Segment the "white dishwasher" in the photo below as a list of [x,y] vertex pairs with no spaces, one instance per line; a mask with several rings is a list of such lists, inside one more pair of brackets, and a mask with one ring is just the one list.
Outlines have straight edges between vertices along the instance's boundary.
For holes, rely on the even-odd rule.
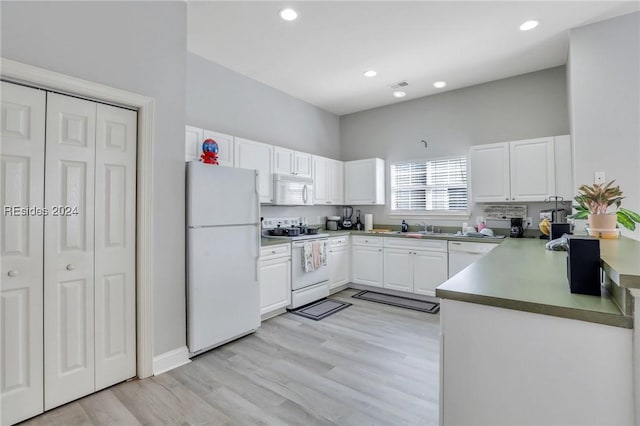
[[494,249],[499,244],[493,243],[465,242],[454,241],[448,241],[448,257],[449,261],[448,268],[449,271],[448,276],[450,278],[467,267],[468,266]]

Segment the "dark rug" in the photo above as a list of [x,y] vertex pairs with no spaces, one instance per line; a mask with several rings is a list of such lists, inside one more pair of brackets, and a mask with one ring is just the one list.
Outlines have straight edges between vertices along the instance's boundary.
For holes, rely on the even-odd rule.
[[296,309],[289,312],[294,314],[318,321],[344,309],[352,305],[353,304],[330,299],[324,299]]
[[379,293],[365,290],[353,295],[352,297],[364,300],[376,302],[401,307],[421,311],[434,314],[439,312],[439,303],[432,302],[416,299]]

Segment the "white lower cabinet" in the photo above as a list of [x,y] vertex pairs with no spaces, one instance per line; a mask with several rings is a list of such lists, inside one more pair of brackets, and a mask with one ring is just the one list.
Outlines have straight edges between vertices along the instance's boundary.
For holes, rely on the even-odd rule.
[[286,307],[290,304],[291,296],[291,248],[290,244],[281,244],[261,248],[260,277],[260,315],[264,316],[270,313]]
[[395,238],[384,238],[384,288],[431,296],[435,296],[435,287],[447,280],[447,269],[448,265],[447,244],[446,240],[415,240]]
[[349,236],[338,237],[330,238],[329,243],[329,258],[330,284],[330,290],[349,283],[350,271],[350,263]]
[[379,287],[383,287],[383,257],[382,238],[376,237],[368,237],[354,236],[352,239],[352,278],[353,283]]

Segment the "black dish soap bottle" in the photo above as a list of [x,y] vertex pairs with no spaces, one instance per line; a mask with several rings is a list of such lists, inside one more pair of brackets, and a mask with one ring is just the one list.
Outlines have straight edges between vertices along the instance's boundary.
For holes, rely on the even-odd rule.
[[401,232],[408,232],[408,225],[405,220],[403,220],[401,226]]

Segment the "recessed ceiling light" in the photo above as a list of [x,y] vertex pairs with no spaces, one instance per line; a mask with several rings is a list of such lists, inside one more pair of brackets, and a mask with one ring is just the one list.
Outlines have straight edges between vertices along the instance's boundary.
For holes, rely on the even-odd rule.
[[433,86],[436,88],[443,88],[448,84],[444,81],[437,81],[433,83]]
[[290,8],[285,8],[279,12],[280,17],[284,20],[287,21],[292,21],[298,18],[298,13],[294,10]]
[[397,98],[402,98],[406,96],[406,93],[402,91],[395,91],[397,92],[393,92],[393,96]]
[[377,75],[377,72],[374,70],[367,70],[364,74],[365,77],[373,77]]
[[537,27],[539,23],[537,20],[528,20],[520,25],[519,29],[522,31],[527,31],[533,29]]

